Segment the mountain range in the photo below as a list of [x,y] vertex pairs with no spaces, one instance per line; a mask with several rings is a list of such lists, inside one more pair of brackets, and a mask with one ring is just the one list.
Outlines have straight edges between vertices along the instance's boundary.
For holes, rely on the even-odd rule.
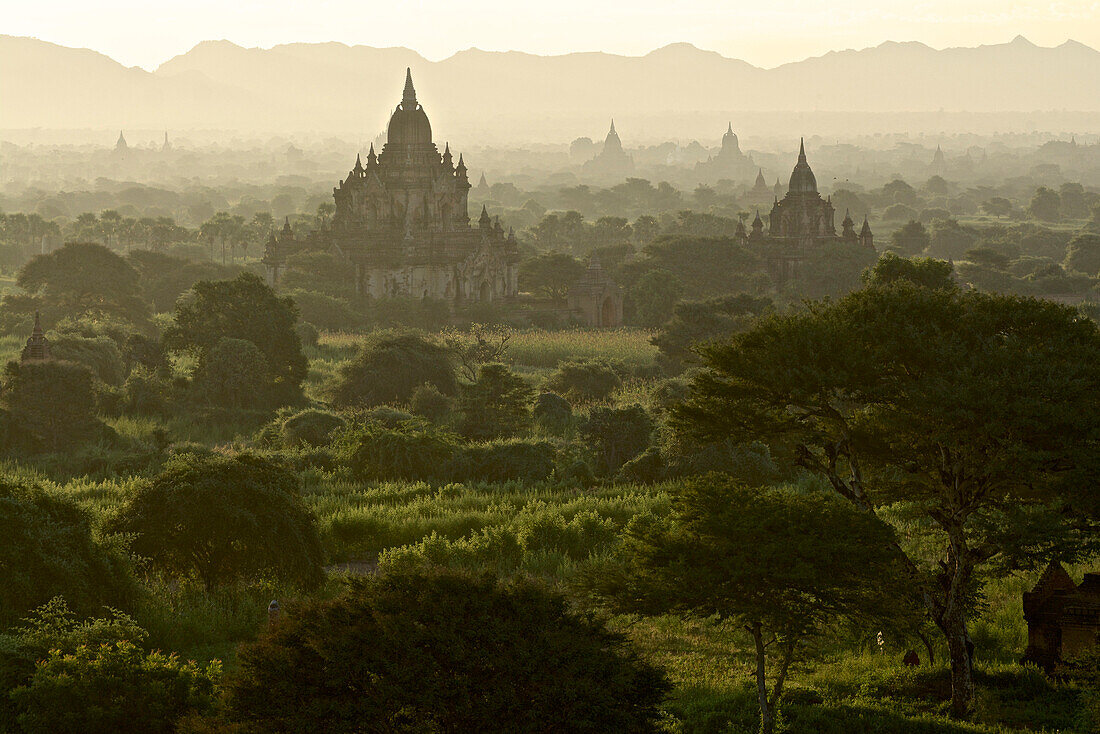
[[1056,47],[1039,47],[1021,37],[1004,44],[938,50],[917,42],[887,42],[869,49],[837,51],[767,70],[680,42],[634,58],[598,52],[549,56],[468,49],[435,63],[406,48],[379,48],[331,43],[293,43],[265,49],[242,47],[226,41],[205,41],[151,71],[126,67],[95,51],[65,47],[27,37],[0,36],[0,129],[159,128],[355,134],[368,139],[380,132],[400,97],[405,68],[411,66],[419,97],[437,131],[446,129],[452,140],[538,141],[564,142],[581,133],[601,138],[611,117],[617,118],[625,141],[636,117],[635,136],[699,135],[725,119],[753,113],[913,113],[956,112],[988,113],[1064,110],[1100,113],[1100,51],[1070,40]]

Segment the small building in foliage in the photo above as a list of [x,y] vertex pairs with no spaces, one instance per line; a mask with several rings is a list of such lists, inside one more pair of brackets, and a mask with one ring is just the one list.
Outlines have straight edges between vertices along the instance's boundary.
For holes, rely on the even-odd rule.
[[623,319],[623,297],[621,289],[604,270],[597,258],[593,255],[584,275],[571,286],[568,297],[569,309],[580,322],[589,327],[612,327],[621,326]]
[[1100,573],[1087,573],[1080,585],[1075,584],[1063,567],[1058,562],[1051,562],[1044,571],[1033,590],[1023,594],[1024,616],[1028,626],[1028,644],[1022,662],[1030,662],[1048,670],[1064,660],[1077,656],[1100,643]]

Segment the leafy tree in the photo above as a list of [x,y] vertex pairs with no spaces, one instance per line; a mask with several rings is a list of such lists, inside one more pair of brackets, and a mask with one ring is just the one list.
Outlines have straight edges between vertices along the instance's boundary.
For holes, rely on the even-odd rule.
[[141,296],[137,271],[122,257],[99,244],[75,241],[47,254],[36,256],[20,270],[16,283],[28,293],[38,296],[49,319],[86,315],[115,318],[137,325],[145,325],[150,315],[149,305]]
[[1082,219],[1090,215],[1083,186],[1079,183],[1072,183],[1068,182],[1062,184],[1058,193],[1061,214],[1070,219]]
[[58,451],[95,440],[106,435],[106,428],[96,416],[96,399],[92,374],[86,367],[66,362],[54,361],[20,363],[12,361],[5,367],[0,397],[7,410],[7,447],[33,451]]
[[617,366],[606,360],[598,359],[584,359],[582,360],[570,360],[559,363],[557,371],[548,378],[546,386],[550,391],[557,393],[574,402],[586,402],[606,399],[622,382]]
[[441,420],[451,411],[453,403],[452,399],[441,392],[431,384],[424,384],[415,389],[409,401],[409,408],[411,413],[435,421]]
[[632,229],[635,243],[642,246],[647,245],[656,238],[660,231],[660,225],[655,217],[648,215],[642,215],[633,223]]
[[955,219],[939,219],[933,222],[930,235],[930,240],[927,250],[928,254],[945,259],[960,259],[978,238],[974,231],[960,226]]
[[530,416],[530,406],[534,391],[521,377],[511,372],[506,365],[498,364],[487,364],[480,367],[476,381],[471,384],[462,386],[459,391],[458,406],[462,414],[461,433],[468,438],[480,440],[515,435],[528,423]]
[[1029,204],[1028,211],[1033,218],[1048,222],[1057,222],[1061,216],[1061,203],[1058,193],[1046,187],[1038,187]]
[[135,534],[131,550],[149,559],[153,566],[178,577],[197,576],[208,591],[220,585],[266,574],[309,588],[322,581],[322,551],[313,515],[301,499],[297,477],[281,465],[257,456],[242,454],[235,456],[214,455],[201,457],[187,454],[170,460],[155,478],[140,485],[109,525],[113,531]]
[[[679,235],[663,235],[646,246],[642,252],[645,256],[623,266],[623,284],[628,288],[646,271],[658,269],[673,273],[684,285],[689,283],[696,298],[716,297],[740,290],[749,291],[753,283],[751,274],[761,270],[763,264],[759,255],[740,245],[732,236],[722,237]],[[731,229],[736,226],[736,220],[730,220]]]
[[21,616],[61,595],[72,609],[83,615],[95,613],[105,606],[122,607],[132,596],[132,588],[124,561],[109,548],[94,540],[89,516],[71,500],[32,484],[19,483],[0,476],[0,568],[3,572],[3,582],[0,586],[0,631],[16,622]]
[[1085,273],[1093,277],[1100,273],[1100,233],[1082,232],[1073,238],[1067,247],[1065,265],[1068,270]]
[[1045,301],[897,284],[858,291],[838,301],[766,319],[725,343],[704,348],[706,370],[694,380],[692,398],[674,411],[675,425],[697,439],[767,440],[774,450],[790,451],[799,465],[824,477],[838,494],[868,514],[897,501],[925,523],[923,543],[933,554],[908,554],[909,579],[921,592],[926,610],[945,638],[952,662],[952,712],[965,716],[973,695],[972,648],[967,629],[983,579],[1048,558],[1091,552],[1094,542],[1088,542],[1096,500],[1088,494],[1096,479],[1094,437],[1100,428],[1100,338],[1096,325],[1067,307]]
[[673,316],[651,341],[659,350],[658,362],[670,373],[679,373],[686,364],[696,360],[693,350],[697,345],[725,337],[744,329],[758,316],[771,310],[772,304],[771,298],[740,294],[698,302],[681,303],[674,307]]
[[905,258],[888,251],[881,256],[875,265],[864,271],[862,277],[864,284],[883,286],[898,282],[908,282],[928,288],[952,289],[956,287],[953,277],[953,267],[950,262],[931,258]]
[[254,343],[242,339],[222,338],[214,346],[195,373],[195,386],[206,401],[213,405],[236,408],[261,408],[269,403],[272,394],[273,378],[266,357]]
[[125,381],[128,371],[122,355],[115,341],[108,337],[102,336],[89,338],[69,333],[52,336],[50,342],[50,352],[53,359],[69,362],[85,366],[103,383],[114,386],[120,385]]
[[1013,205],[1010,200],[1002,197],[993,197],[981,203],[981,209],[991,216],[1002,217],[1006,217],[1010,216],[1013,210]]
[[906,224],[892,233],[890,239],[891,246],[904,256],[909,256],[923,253],[930,243],[930,238],[924,226],[919,222],[911,220]]
[[545,253],[524,261],[519,265],[519,286],[521,290],[532,293],[539,297],[564,302],[572,285],[584,275],[585,265],[571,255],[563,253]]
[[581,433],[595,457],[598,472],[608,476],[614,475],[625,463],[644,451],[649,445],[654,425],[647,412],[639,404],[623,408],[593,407],[581,427]]
[[242,273],[232,280],[220,281],[201,281],[194,284],[189,298],[182,298],[177,304],[173,322],[165,331],[163,341],[169,350],[193,352],[198,356],[200,373],[206,360],[222,338],[248,340],[263,353],[271,372],[274,392],[287,402],[298,394],[308,371],[308,363],[294,328],[298,310],[291,299],[278,297],[259,277],[251,273]]
[[754,670],[762,734],[773,734],[784,686],[792,664],[806,656],[815,639],[846,624],[859,624],[898,617],[906,609],[904,579],[891,530],[870,516],[823,494],[800,494],[786,489],[748,488],[722,475],[712,474],[671,487],[672,516],[661,520],[648,515],[637,516],[626,529],[618,561],[589,567],[581,584],[618,612],[649,614],[676,613],[731,622],[747,632],[752,639],[755,659]]
[[685,289],[678,277],[668,271],[659,269],[646,272],[633,284],[629,292],[638,323],[649,328],[659,327],[672,317],[674,309]]
[[11,692],[21,731],[27,734],[55,734],[59,732],[85,732],[89,734],[113,734],[120,731],[136,731],[169,734],[176,731],[179,719],[186,714],[212,710],[216,699],[221,664],[216,660],[203,667],[192,661],[182,662],[175,654],[147,653],[130,641],[117,641],[100,645],[81,645],[71,652],[52,650],[36,668],[30,681]]
[[366,407],[407,402],[418,387],[429,383],[446,395],[453,395],[458,388],[449,350],[430,341],[418,332],[377,331],[367,337],[355,358],[341,366],[336,382],[332,389],[332,403],[338,407]]
[[529,582],[503,583],[489,576],[474,577],[453,571],[392,572],[353,581],[345,594],[331,601],[314,601],[287,612],[281,621],[239,651],[240,671],[227,682],[230,717],[269,732],[440,731],[467,732],[500,730],[503,721],[512,732],[657,732],[658,706],[669,687],[664,675],[631,652],[622,636],[607,631],[591,618],[570,613],[564,598]]

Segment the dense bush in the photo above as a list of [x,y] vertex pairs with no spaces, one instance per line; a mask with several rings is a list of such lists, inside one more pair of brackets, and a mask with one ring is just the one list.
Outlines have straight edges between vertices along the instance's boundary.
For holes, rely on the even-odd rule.
[[289,448],[304,446],[317,447],[327,445],[332,439],[333,433],[345,426],[345,420],[333,412],[314,409],[309,409],[293,414],[282,421],[280,428],[280,434],[283,446]]
[[521,481],[531,482],[548,479],[555,469],[555,449],[550,443],[512,440],[473,446],[467,449],[466,454],[468,462],[463,468],[466,476],[456,476],[455,479],[469,479],[488,482]]
[[295,332],[302,347],[307,347],[314,348],[318,346],[319,336],[319,329],[310,322],[302,321],[295,326]]
[[95,613],[105,605],[118,608],[127,605],[133,591],[127,567],[123,559],[111,549],[94,539],[89,516],[72,501],[33,485],[17,483],[5,478],[0,478],[0,622],[0,631],[31,610],[44,604],[56,596],[62,596],[72,609],[83,615]]
[[581,427],[582,435],[594,456],[598,472],[607,476],[614,475],[622,465],[642,452],[648,447],[653,427],[653,421],[641,406],[634,405],[624,408],[594,407]]
[[500,584],[495,578],[440,571],[410,571],[357,580],[343,596],[327,602],[313,602],[288,613],[283,621],[239,652],[240,672],[227,683],[231,716],[267,732],[319,730],[334,733],[363,731],[363,722],[374,722],[378,731],[499,731],[503,724],[511,732],[657,731],[658,706],[669,687],[662,673],[639,659],[621,638],[590,619],[569,613],[564,598],[529,583]]
[[369,422],[350,427],[339,440],[339,453],[357,479],[368,481],[407,479],[432,481],[447,480],[454,468],[454,461],[461,455],[462,447],[456,435],[438,428],[412,425],[406,425],[390,428]]
[[254,343],[242,339],[222,338],[213,347],[202,362],[194,376],[195,388],[208,404],[225,407],[258,409],[272,403],[274,388],[274,376],[262,351]]
[[409,401],[409,409],[414,414],[428,419],[434,422],[443,419],[451,410],[453,403],[452,399],[442,393],[433,384],[423,384],[415,389]]
[[322,329],[332,331],[350,331],[363,327],[364,317],[352,310],[346,300],[307,290],[294,289],[289,291],[288,296],[294,300],[302,320]]
[[128,640],[98,645],[81,645],[71,652],[53,650],[37,666],[30,681],[10,693],[21,731],[27,734],[55,734],[67,732],[94,734],[111,734],[122,731],[138,731],[152,734],[176,732],[178,720],[185,714],[212,710],[221,669],[217,660],[203,668],[193,661],[183,662],[174,654],[147,653]]
[[354,359],[340,367],[339,375],[332,389],[332,403],[338,407],[366,407],[407,402],[418,387],[429,383],[445,395],[453,395],[457,387],[453,365],[446,350],[417,333],[388,331],[380,331],[369,336]]
[[258,456],[243,454],[236,456],[215,455],[202,457],[187,455],[172,458],[154,479],[140,485],[110,524],[111,530],[135,534],[131,547],[136,554],[148,558],[154,567],[179,577],[197,576],[207,590],[238,580],[268,575],[309,588],[323,580],[321,547],[313,516],[300,498],[298,478],[282,466]]
[[50,340],[51,355],[54,359],[66,361],[86,366],[97,378],[107,385],[116,386],[122,385],[127,375],[127,368],[122,355],[115,341],[105,336],[90,338],[68,334],[56,336]]
[[611,393],[621,385],[621,374],[624,368],[602,359],[568,360],[560,364],[557,371],[548,379],[546,385],[548,389],[563,396],[570,401],[583,402],[603,400],[609,397]]
[[484,364],[478,369],[477,378],[472,384],[462,386],[459,392],[458,407],[462,415],[460,430],[465,437],[480,440],[514,435],[528,424],[530,417],[530,403],[533,391],[523,379],[501,364]]
[[7,450],[40,451],[58,451],[105,437],[105,428],[96,416],[96,398],[92,374],[86,367],[66,362],[55,361],[22,363],[12,361],[5,367],[0,398],[7,409]]
[[572,407],[567,400],[556,394],[543,392],[537,396],[532,413],[535,420],[540,426],[549,430],[559,430],[567,425],[573,416]]

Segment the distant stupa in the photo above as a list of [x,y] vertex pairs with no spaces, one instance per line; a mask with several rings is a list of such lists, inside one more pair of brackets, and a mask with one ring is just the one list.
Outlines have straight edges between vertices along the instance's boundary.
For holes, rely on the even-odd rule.
[[123,134],[123,130],[121,130],[115,146],[115,150],[120,152],[128,150],[128,145]]
[[169,140],[168,133],[166,130],[164,134],[164,138],[161,149],[163,153],[171,150],[172,146]]
[[36,311],[34,324],[31,336],[27,339],[26,344],[21,354],[21,362],[25,363],[30,362],[50,361],[51,357],[49,343],[45,336],[40,323],[39,311]]

